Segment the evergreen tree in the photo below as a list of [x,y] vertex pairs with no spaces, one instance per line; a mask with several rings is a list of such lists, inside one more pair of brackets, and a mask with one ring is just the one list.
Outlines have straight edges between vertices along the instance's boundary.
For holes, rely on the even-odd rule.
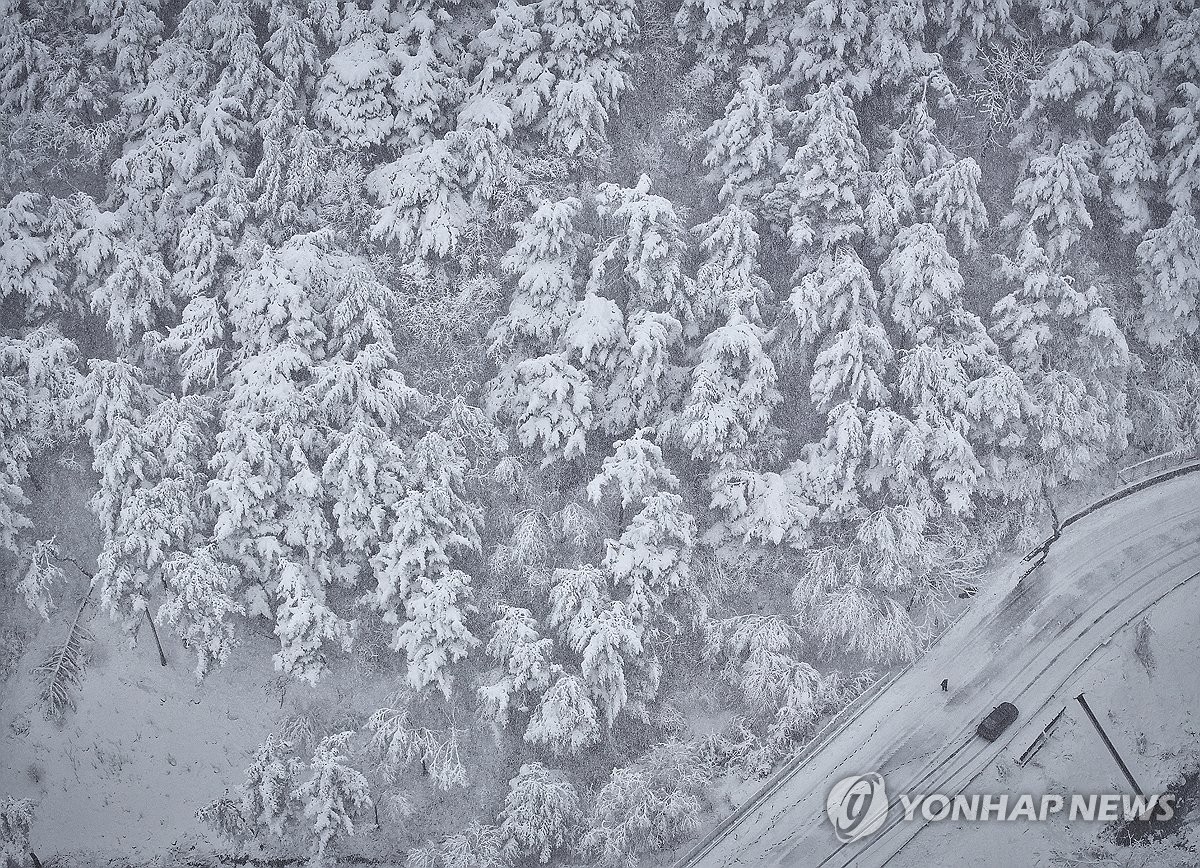
[[948,236],[952,228],[963,252],[969,254],[979,247],[978,235],[988,228],[989,222],[986,209],[978,193],[981,172],[973,158],[963,158],[916,182],[915,192],[923,205],[928,221],[938,227],[941,232]]
[[1014,211],[1005,218],[1004,225],[1011,230],[1030,225],[1043,240],[1047,253],[1059,257],[1065,256],[1069,249],[1094,225],[1087,207],[1087,200],[1097,198],[1100,193],[1099,178],[1093,170],[1094,152],[1090,142],[1080,140],[1061,146],[1056,154],[1034,157],[1029,163],[1029,172],[1017,185],[1013,200]]
[[460,73],[463,57],[450,28],[456,0],[407,0],[392,18],[399,18],[398,26],[387,35],[387,55],[393,77],[389,97],[394,110],[392,130],[388,140],[399,151],[431,144],[440,133],[450,128],[454,108],[462,101],[466,85]]
[[[552,668],[553,640],[548,638],[543,639],[537,629],[537,624],[529,610],[505,605],[494,625],[494,635],[485,648],[489,656],[501,663],[505,672],[497,683],[479,688],[478,692],[486,715],[501,725],[506,725],[516,696],[519,703],[528,703],[527,696],[541,694],[549,687]],[[525,704],[519,704],[518,710],[528,711]]]
[[90,48],[98,54],[110,59],[121,87],[130,88],[144,84],[151,58],[161,39],[163,24],[159,16],[159,4],[153,0],[89,0],[88,10],[98,30],[88,41]]
[[278,604],[275,613],[275,633],[279,637],[281,648],[274,658],[276,669],[292,675],[303,682],[315,684],[328,668],[324,646],[331,643],[348,652],[352,644],[355,623],[342,620],[327,605],[324,584],[312,569],[290,560],[279,559],[276,593]]
[[545,123],[546,132],[552,142],[569,154],[576,154],[598,146],[605,141],[608,114],[616,111],[618,99],[629,86],[630,47],[639,33],[634,0],[540,0],[542,38],[556,81]]
[[296,5],[290,2],[271,3],[270,12],[270,35],[263,47],[263,61],[284,84],[278,99],[278,103],[287,103],[291,94],[307,96],[313,92],[318,75],[322,68],[322,60],[315,32]]
[[701,248],[706,258],[697,271],[697,290],[696,319],[702,333],[706,332],[713,319],[720,318],[722,314],[740,313],[752,324],[761,325],[763,311],[771,294],[770,285],[760,276],[758,261],[760,244],[752,213],[737,206],[729,206],[718,215],[692,230],[703,237]]
[[1167,119],[1171,125],[1164,137],[1163,143],[1168,153],[1166,172],[1166,201],[1174,210],[1187,213],[1193,210],[1196,195],[1200,188],[1200,85],[1186,81],[1177,87],[1178,104],[1170,108]]
[[1025,383],[1035,409],[1036,448],[1029,460],[1029,469],[1044,487],[1052,488],[1093,471],[1106,460],[1109,450],[1123,448],[1128,431],[1123,382],[1129,361],[1126,341],[1094,286],[1081,291],[1074,286],[1074,280],[1051,261],[1029,230],[1022,234],[1017,259],[1005,260],[1004,273],[1019,286],[994,306],[991,325],[1000,345],[1007,348],[1011,365]]
[[369,783],[360,771],[348,765],[347,750],[355,732],[346,731],[326,736],[316,748],[310,766],[312,777],[297,788],[294,797],[304,805],[304,816],[309,823],[308,836],[312,839],[311,862],[315,868],[325,865],[326,856],[331,844],[342,837],[354,835],[354,820],[372,806]]
[[280,839],[294,825],[298,808],[295,793],[297,779],[305,765],[291,754],[292,743],[280,740],[271,734],[256,751],[252,765],[246,770],[244,783],[240,787],[240,806],[242,817],[253,826],[261,828]]
[[[686,251],[685,230],[668,199],[649,193],[651,181],[643,174],[635,187],[624,189],[614,184],[601,184],[596,199],[600,217],[615,227],[616,233],[601,246],[592,260],[589,289],[597,292],[612,281],[620,297],[628,297],[628,310],[667,308],[683,325],[688,334],[695,335],[694,291],[693,282],[683,273],[682,266]],[[617,274],[609,274],[614,263],[621,269]]]
[[517,226],[517,241],[501,260],[501,267],[517,281],[507,313],[495,321],[489,333],[490,352],[499,362],[534,357],[557,349],[570,318],[578,292],[576,264],[583,243],[575,227],[582,206],[578,199],[569,198],[558,202],[544,203]]
[[[372,27],[344,41],[326,64],[314,108],[316,116],[321,119],[339,143],[345,148],[364,148],[381,145],[393,136],[395,117],[389,99],[389,90],[392,78],[391,66],[384,47],[385,37],[381,30]],[[354,20],[343,23],[343,29]]]
[[563,672],[543,695],[524,732],[524,740],[534,745],[545,745],[556,755],[567,753],[577,754],[584,748],[596,743],[600,734],[596,707],[589,697],[587,689],[579,676]]
[[436,140],[422,143],[395,161],[379,167],[368,176],[367,188],[380,205],[371,231],[373,236],[394,242],[410,257],[447,257],[457,252],[463,236],[492,194],[498,169],[499,145],[494,133],[488,129],[478,128],[469,131],[455,130]]
[[877,171],[869,175],[869,189],[863,210],[865,232],[875,254],[882,255],[890,248],[893,239],[900,228],[912,221],[916,212],[915,192],[905,170],[904,140],[898,132],[893,132],[891,143]]
[[576,652],[580,655],[583,682],[598,711],[602,713],[606,724],[610,728],[617,717],[629,702],[626,668],[641,656],[644,651],[640,633],[627,606],[619,601],[613,601],[597,613],[595,619],[587,623],[577,623],[572,640]]
[[786,119],[786,114],[780,105],[776,88],[765,85],[761,70],[750,64],[740,70],[738,88],[727,104],[723,116],[715,121],[703,134],[709,145],[704,164],[710,168],[709,183],[720,184],[717,200],[752,209],[760,207],[763,198],[772,187],[783,162],[783,144],[777,141],[778,131]]
[[868,157],[860,137],[857,118],[841,84],[823,85],[812,97],[810,106],[802,115],[798,123],[801,142],[783,167],[781,183],[765,199],[772,223],[786,232],[794,252],[810,260],[843,244],[856,242],[862,232],[863,214],[860,203],[862,175],[867,169]]
[[641,429],[629,438],[614,443],[613,453],[604,458],[600,471],[588,484],[587,491],[590,500],[599,505],[606,489],[614,485],[620,495],[620,504],[623,509],[661,490],[676,490],[680,483],[665,463],[661,448],[650,439],[651,429]]
[[680,590],[691,590],[690,563],[697,540],[696,522],[692,515],[684,510],[682,497],[670,492],[657,492],[643,498],[643,508],[622,531],[619,540],[607,540],[604,564],[617,587],[627,586],[626,609],[636,625],[646,632],[651,619],[658,615],[671,594]]
[[1119,220],[1119,228],[1126,234],[1136,235],[1147,229],[1150,223],[1150,212],[1146,187],[1158,180],[1158,169],[1152,158],[1153,142],[1138,118],[1130,118],[1122,123],[1106,141],[1101,157],[1100,165],[1110,207]]
[[1151,345],[1166,346],[1178,338],[1194,336],[1200,326],[1200,234],[1195,217],[1183,212],[1175,212],[1165,226],[1147,232],[1137,248],[1139,278],[1143,298],[1141,332]]
[[141,243],[129,246],[119,246],[114,252],[114,268],[109,277],[92,292],[91,303],[93,312],[106,317],[109,329],[118,340],[127,346],[132,346],[140,335],[158,324],[160,313],[171,309],[169,274],[159,255],[148,245]]
[[160,605],[156,619],[172,624],[188,647],[196,649],[197,661],[195,675],[199,682],[213,665],[224,665],[235,644],[232,625],[228,621],[229,615],[245,613],[244,607],[228,595],[234,589],[235,579],[232,567],[216,559],[210,547],[201,549],[193,554],[175,553],[162,564],[163,579],[167,587],[165,601]]
[[540,763],[522,764],[517,775],[509,781],[509,790],[499,817],[505,857],[517,864],[533,860],[538,864],[547,864],[555,854],[570,846],[576,826],[582,818],[579,797],[571,783],[559,772],[547,768]]
[[866,42],[869,23],[867,4],[861,0],[809,0],[794,21],[790,38],[796,50],[790,60],[785,81],[792,86],[819,87],[832,83],[845,88],[852,97],[859,98],[871,89],[871,75],[864,67],[863,49]]
[[739,461],[739,456],[751,445],[751,438],[765,431],[769,423],[772,409],[780,401],[775,368],[762,346],[762,330],[748,322],[741,313],[733,313],[726,324],[707,335],[700,349],[700,360],[692,372],[690,391],[677,423],[681,442],[694,458],[716,464]]
[[0,210],[0,302],[14,296],[21,298],[26,317],[32,320],[49,311],[63,307],[65,300],[59,287],[61,273],[53,253],[53,239],[47,237],[49,228],[44,204],[40,197],[32,193],[22,192],[12,197]]
[[984,0],[942,0],[934,7],[944,29],[941,39],[942,43],[948,45],[958,42],[964,56],[971,57],[980,47],[1006,34],[1010,26],[1009,21],[1012,10],[1010,0],[991,2]]
[[499,0],[494,12],[492,25],[475,36],[471,48],[475,66],[469,85],[469,95],[458,116],[460,126],[484,126],[492,128],[499,139],[507,139],[515,128],[527,128],[536,122],[549,102],[555,82],[555,75],[547,66],[547,59],[544,55],[544,38],[538,26],[536,5],[523,5],[515,0]]
[[586,433],[593,425],[592,386],[583,373],[559,354],[549,354],[540,357],[524,360],[511,369],[501,371],[488,396],[488,409],[495,417],[513,423],[519,443],[526,448],[539,447],[544,454],[543,467],[561,458],[569,460],[582,456],[586,450]]

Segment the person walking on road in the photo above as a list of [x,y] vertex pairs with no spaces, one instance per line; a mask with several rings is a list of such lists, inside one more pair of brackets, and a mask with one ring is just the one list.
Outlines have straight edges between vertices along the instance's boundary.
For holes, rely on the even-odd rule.
[[942,692],[948,692],[948,679],[944,678],[941,682],[941,688]]

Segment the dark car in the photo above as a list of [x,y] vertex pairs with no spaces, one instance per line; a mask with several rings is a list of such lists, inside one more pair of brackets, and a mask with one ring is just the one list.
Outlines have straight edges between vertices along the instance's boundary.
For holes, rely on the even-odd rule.
[[993,741],[1012,723],[1018,718],[1018,709],[1012,704],[1008,702],[1003,702],[992,710],[979,724],[977,728],[977,735],[988,741]]

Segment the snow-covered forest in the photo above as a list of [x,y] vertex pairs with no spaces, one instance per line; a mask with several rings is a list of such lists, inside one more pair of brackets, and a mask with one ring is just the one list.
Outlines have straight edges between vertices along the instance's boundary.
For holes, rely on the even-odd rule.
[[[993,559],[1054,527],[1059,506],[1112,468],[1162,451],[1196,449],[1200,428],[1200,7],[1166,0],[682,0],[0,0],[0,539],[6,655],[19,655],[38,618],[68,639],[45,664],[46,714],[65,716],[87,667],[85,620],[192,659],[197,681],[242,655],[312,691],[353,663],[367,665],[387,700],[369,714],[328,715],[321,726],[272,734],[218,802],[193,805],[227,853],[277,853],[329,866],[350,851],[413,866],[632,865],[695,834],[715,775],[766,773],[887,667],[916,658]],[[86,490],[100,548],[72,551],[31,519],[50,475]],[[24,860],[32,804],[0,791],[1,854]]]

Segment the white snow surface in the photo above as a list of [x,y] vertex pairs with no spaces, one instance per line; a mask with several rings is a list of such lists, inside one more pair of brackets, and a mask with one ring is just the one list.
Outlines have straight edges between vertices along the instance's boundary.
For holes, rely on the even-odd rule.
[[[1196,601],[1195,587],[1200,584],[1200,472],[1152,486],[1105,507],[1068,528],[1052,548],[1044,564],[1023,580],[1024,563],[980,593],[974,605],[925,656],[839,729],[782,785],[702,854],[686,864],[714,868],[729,866],[823,866],[937,865],[937,847],[920,847],[921,858],[890,861],[913,838],[922,843],[920,822],[900,822],[899,793],[1025,792],[1008,780],[997,788],[993,766],[1014,762],[1055,714],[1066,705],[1072,716],[1059,724],[1069,730],[1082,715],[1073,697],[1105,679],[1106,644],[1162,601],[1170,609],[1178,599]],[[883,773],[893,807],[882,832],[864,841],[840,845],[824,812],[829,788],[840,778],[867,772]],[[992,744],[973,735],[979,720],[1005,699],[1017,705],[1021,717]],[[1109,790],[1124,780],[1102,747],[1090,746],[1091,764],[1105,769],[1100,782],[1094,774],[1081,775],[1078,791]],[[971,850],[973,865],[1026,864],[1001,849]],[[1200,675],[1192,660],[1176,677],[1193,696],[1200,694]],[[1161,762],[1141,784],[1149,788],[1165,784],[1171,773]],[[957,847],[940,851],[956,865],[966,850]],[[1192,732],[1194,703],[1182,702]],[[941,678],[949,678],[949,693],[939,691]],[[1095,705],[1098,715],[1106,707],[1102,695]],[[1076,781],[1057,779],[1057,786],[1072,787]]]

